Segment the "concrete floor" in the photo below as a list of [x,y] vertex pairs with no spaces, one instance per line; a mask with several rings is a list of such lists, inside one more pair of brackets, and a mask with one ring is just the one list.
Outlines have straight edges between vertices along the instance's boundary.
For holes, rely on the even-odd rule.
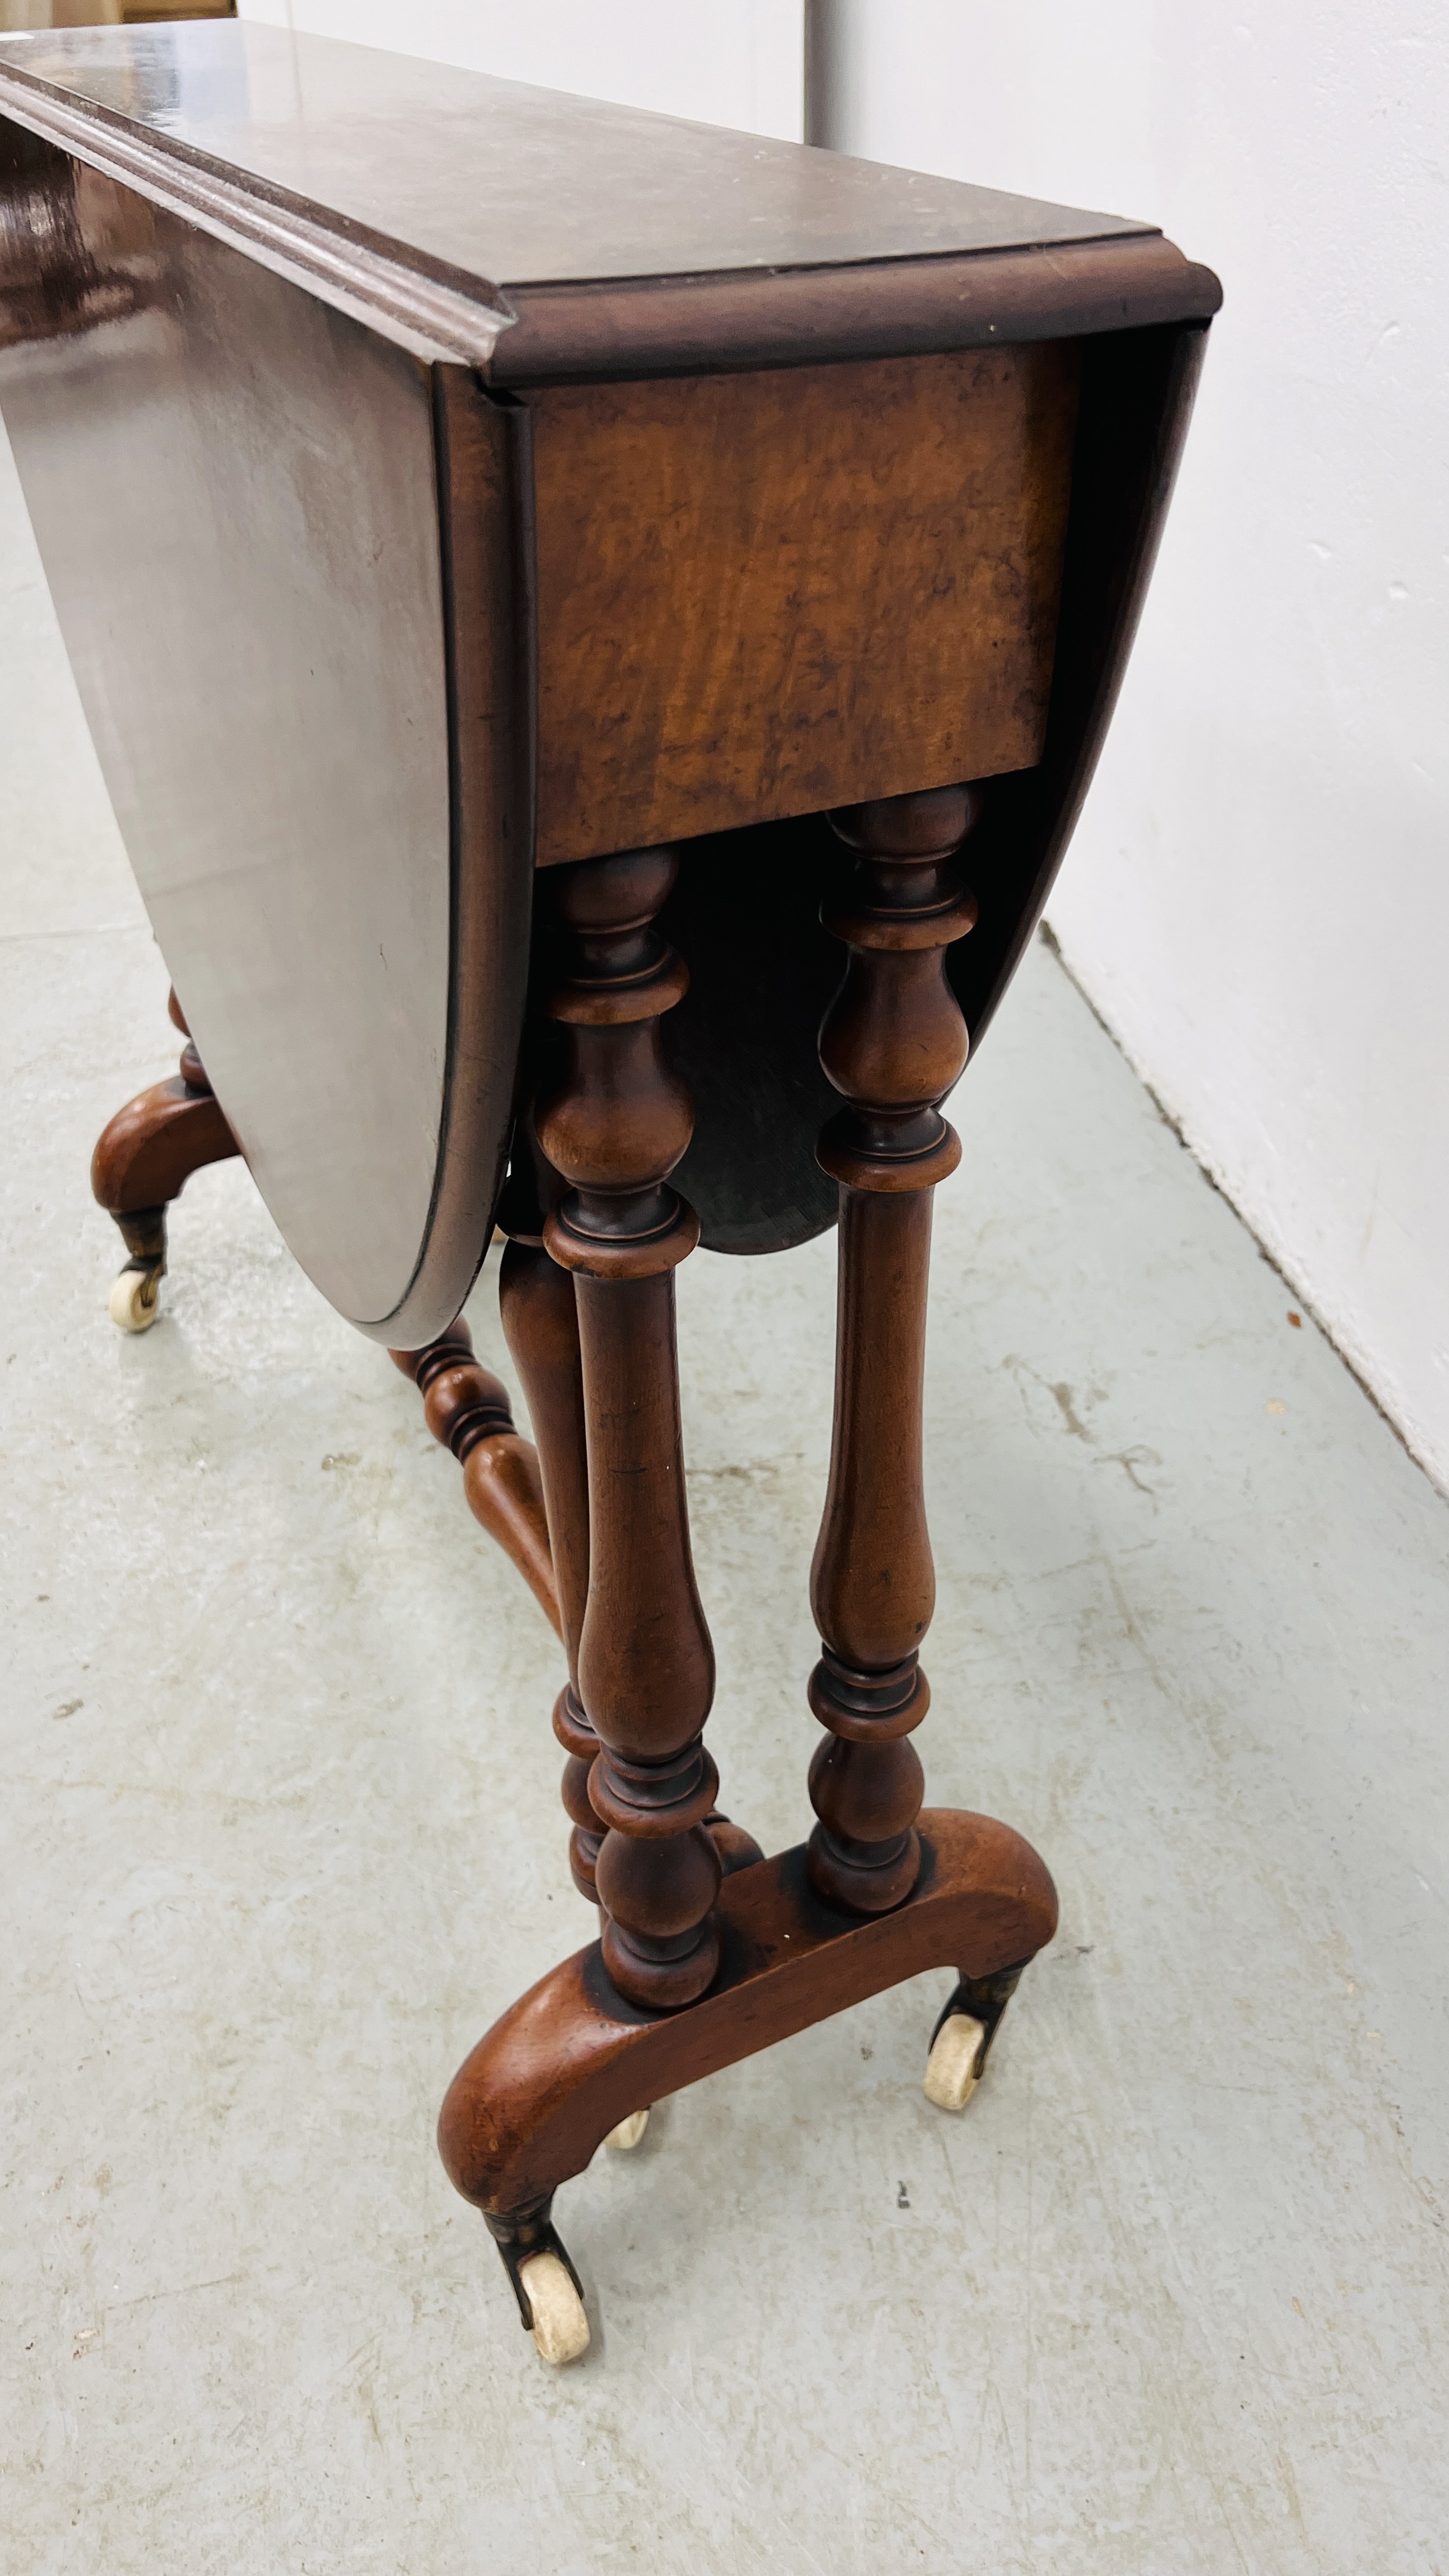
[[[588,1929],[566,1877],[548,1713],[560,1658],[532,1599],[473,1526],[410,1389],[305,1284],[236,1165],[197,1177],[176,1215],[165,1321],[129,1342],[105,1316],[116,1245],[86,1191],[91,1140],[118,1102],[174,1065],[163,975],[116,840],[11,482],[0,483],[5,1332],[1,1575],[11,1607],[3,1731],[7,2125],[3,2304],[4,2576],[331,2576],[654,2576],[1045,2576],[1424,2576],[1449,2570],[1446,1899],[1449,1889],[1449,1512],[1173,1137],[1048,953],[1037,948],[957,1105],[966,1161],[940,1201],[930,1360],[929,1480],[940,1584],[923,1750],[932,1798],[994,1810],[1035,1838],[1059,1879],[1063,1928],[1012,2007],[988,2083],[959,2121],[927,2106],[918,2079],[943,1976],[892,1993],[668,2104],[636,2158],[603,2157],[559,2202],[596,2319],[591,2357],[554,2376],[519,2330],[494,2251],[436,2162],[432,2121],[450,2071],[500,2007]],[[806,1827],[808,1562],[827,1455],[833,1244],[760,1264],[696,1257],[680,1279],[696,1556],[721,1668],[712,1738],[730,1809],[775,1848]],[[490,1269],[472,1307],[483,1355],[500,1360]]]

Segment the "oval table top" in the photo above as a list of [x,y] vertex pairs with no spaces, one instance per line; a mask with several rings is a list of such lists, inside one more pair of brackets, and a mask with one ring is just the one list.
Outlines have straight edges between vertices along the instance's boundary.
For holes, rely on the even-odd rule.
[[[1147,226],[248,23],[214,21],[39,33],[0,41],[0,399],[84,707],[142,893],[206,1070],[279,1229],[318,1287],[362,1331],[416,1347],[452,1321],[485,1252],[513,1135],[537,862],[612,846],[611,825],[570,816],[574,709],[616,811],[655,838],[713,835],[682,876],[674,933],[697,957],[698,1002],[677,1016],[702,1117],[683,1172],[711,1243],[745,1251],[800,1239],[831,1215],[811,1151],[822,1102],[812,1036],[831,967],[815,925],[820,833],[789,781],[810,776],[815,806],[945,780],[905,773],[897,723],[889,778],[797,758],[801,742],[834,745],[864,687],[849,611],[859,564],[877,638],[919,702],[964,670],[996,671],[995,753],[973,736],[973,774],[1003,772],[985,818],[981,932],[951,969],[979,1034],[1031,930],[1097,752],[1150,562],[1216,283]],[[685,617],[749,659],[746,595],[783,542],[815,607],[796,654],[779,603],[755,690],[717,688],[711,729],[753,710],[707,795],[674,672]],[[705,447],[673,477],[670,424],[749,466],[734,570]],[[799,400],[684,402],[679,380],[800,370]],[[941,448],[990,401],[1022,447],[942,472]],[[807,464],[833,398],[850,410],[830,498]],[[586,501],[607,430],[612,495],[626,528],[591,527]],[[802,448],[762,523],[778,420]],[[676,559],[688,511],[711,532],[708,577]],[[595,686],[649,632],[639,683]],[[931,526],[908,526],[917,461]],[[922,740],[965,741],[948,708]]]

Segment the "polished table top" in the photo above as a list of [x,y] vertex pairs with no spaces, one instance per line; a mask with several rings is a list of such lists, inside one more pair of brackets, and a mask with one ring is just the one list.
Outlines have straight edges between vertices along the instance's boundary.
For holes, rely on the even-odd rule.
[[1150,226],[283,30],[232,21],[45,32],[0,41],[0,111],[428,356],[462,357],[502,384],[967,346],[1211,312],[1217,290]]
[[695,979],[669,1034],[699,1114],[679,1180],[717,1249],[781,1249],[833,1221],[834,1193],[813,1152],[830,1101],[815,1038],[839,958],[818,921],[830,807],[973,779],[991,782],[971,856],[981,920],[948,962],[975,1045],[1036,921],[1100,745],[1150,565],[1218,283],[1148,226],[234,21],[49,32],[0,42],[0,401],[100,763],[159,942],[222,1108],[290,1248],[338,1309],[382,1340],[420,1344],[452,1320],[485,1249],[513,1134],[537,872],[618,849],[678,841],[686,851],[666,927]]
[[5,68],[152,137],[176,157],[201,157],[385,237],[402,255],[445,264],[489,294],[528,283],[851,262],[982,251],[1154,232],[1155,228],[782,142],[275,28],[218,21],[32,35],[0,43]]

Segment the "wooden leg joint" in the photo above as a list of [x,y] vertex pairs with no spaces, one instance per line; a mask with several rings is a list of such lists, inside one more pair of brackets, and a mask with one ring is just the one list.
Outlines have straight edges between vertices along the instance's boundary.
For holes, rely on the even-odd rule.
[[561,1964],[502,2016],[460,2069],[445,2099],[439,2125],[441,2157],[457,2189],[497,2225],[547,2202],[561,2184],[584,2169],[608,2133],[633,2112],[928,1968],[947,1966],[977,1981],[1013,1973],[1053,1937],[1057,1915],[1055,1892],[1043,1862],[1010,1827],[969,1813],[925,1810],[919,1818],[920,1869],[910,1898],[884,1918],[862,1919],[820,1899],[800,1846],[727,1877],[719,1895],[720,1959],[715,1982],[686,2012],[663,2013],[633,2006],[619,1992],[596,1943]]
[[675,1753],[656,1759],[628,1759],[621,1751],[607,1747],[599,1752],[589,1781],[593,1808],[605,1826],[642,1839],[658,1839],[687,1832],[713,1812],[719,1785],[718,1772],[699,1734]]

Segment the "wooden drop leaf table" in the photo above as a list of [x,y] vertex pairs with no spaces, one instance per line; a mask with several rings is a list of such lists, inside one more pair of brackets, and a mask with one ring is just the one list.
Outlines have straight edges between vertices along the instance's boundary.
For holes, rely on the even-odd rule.
[[[155,1319],[170,1205],[197,1167],[239,1152],[298,1261],[333,1305],[413,1376],[478,1515],[507,1548],[559,1629],[568,1673],[555,1710],[574,1879],[601,1927],[483,2037],[448,2089],[438,2134],[446,2169],[498,2242],[524,2323],[555,2362],[585,2349],[589,2319],[551,2205],[605,2139],[630,2144],[655,2100],[932,1965],[958,1976],[929,2051],[925,2089],[946,2110],[965,2104],[1021,1969],[1054,1933],[1056,1898],[1043,1861],[1003,1823],[923,1806],[921,1654],[935,1591],[920,1473],[931,1198],[961,1150],[942,1110],[1031,936],[1093,769],[1143,598],[1219,286],[1148,227],[246,23],[36,33],[0,43],[0,400],[89,726],[173,987],[180,1071],[121,1110],[97,1145],[92,1184],[127,1246],[111,1309],[133,1331]],[[819,1634],[809,1842],[771,1858],[723,1814],[705,1738],[715,1667],[690,1555],[675,1348],[674,1273],[698,1242],[739,1255],[782,1250],[835,1225],[840,1248],[833,1447],[810,1593]],[[504,1328],[535,1430],[534,1449],[457,1317],[498,1227]]]

